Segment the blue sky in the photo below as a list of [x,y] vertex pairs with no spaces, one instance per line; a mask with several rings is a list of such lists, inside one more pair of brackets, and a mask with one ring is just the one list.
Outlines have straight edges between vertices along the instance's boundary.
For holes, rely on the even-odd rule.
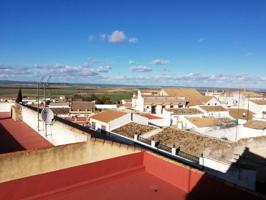
[[262,0],[168,0],[147,1],[149,0],[105,0],[90,1],[80,0],[1,0],[0,7],[0,79],[17,80],[35,80],[50,76],[50,81],[90,83],[108,83],[160,85],[207,86],[252,87],[265,88],[266,78],[266,1]]

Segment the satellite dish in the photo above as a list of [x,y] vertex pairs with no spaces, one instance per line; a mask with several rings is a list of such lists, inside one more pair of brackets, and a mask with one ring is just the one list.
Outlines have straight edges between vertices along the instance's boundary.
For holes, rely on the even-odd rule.
[[48,108],[43,108],[45,109],[42,109],[41,113],[41,117],[43,121],[47,124],[51,124],[51,123],[54,118],[54,114],[52,110]]

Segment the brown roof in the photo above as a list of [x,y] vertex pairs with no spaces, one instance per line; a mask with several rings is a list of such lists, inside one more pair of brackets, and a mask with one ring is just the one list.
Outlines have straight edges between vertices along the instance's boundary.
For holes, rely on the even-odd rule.
[[69,114],[69,110],[71,109],[67,108],[50,108],[53,112],[55,115],[65,115]]
[[222,123],[219,119],[212,117],[202,117],[204,118],[198,117],[191,117],[187,118],[187,119],[196,126],[199,127],[205,127],[214,126],[218,126],[222,125]]
[[240,119],[247,120],[247,116],[250,121],[253,117],[254,112],[253,114],[253,112],[249,111],[246,109],[229,109],[229,112],[230,116],[236,119]]
[[151,96],[147,97],[144,97],[144,104],[147,105],[152,105],[150,104],[159,105],[163,104],[168,105],[172,104],[176,105],[181,104],[185,104],[186,102],[186,100],[182,98],[176,97],[170,96],[172,97],[166,96]]
[[153,115],[152,115],[148,113],[137,113],[140,115],[149,119],[161,119],[163,118]]
[[102,112],[101,112],[90,117],[92,119],[93,119],[107,123],[120,117],[122,117],[122,116],[127,114],[127,113],[119,111],[113,110],[107,110]]
[[193,108],[177,108],[179,109],[175,108],[172,108],[168,109],[164,109],[170,112],[174,112],[172,113],[179,115],[194,114],[201,114],[202,112],[197,109]]
[[189,103],[187,104],[190,106],[203,105],[207,103],[207,102],[213,98],[215,97],[205,96],[195,96],[197,97],[193,97],[187,98]]
[[166,95],[173,96],[184,97],[189,98],[193,97],[202,96],[196,89],[192,88],[164,88],[161,90],[163,90],[168,94]]
[[71,111],[90,111],[94,110],[95,106],[95,101],[72,101],[71,107]]
[[266,99],[260,99],[256,100],[250,100],[253,102],[258,105],[266,105]]
[[249,121],[244,124],[245,127],[250,128],[262,130],[266,129],[266,121],[251,120]]
[[220,106],[201,106],[199,107],[208,112],[214,112],[227,111],[224,107]]

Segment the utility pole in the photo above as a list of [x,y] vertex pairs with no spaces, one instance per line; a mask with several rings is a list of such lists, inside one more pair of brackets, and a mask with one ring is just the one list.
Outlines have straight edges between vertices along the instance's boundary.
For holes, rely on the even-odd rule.
[[37,130],[39,131],[40,130],[39,121],[40,121],[39,116],[39,82],[37,82],[37,116],[38,114],[37,119]]
[[247,117],[247,122],[249,119],[249,95],[248,97],[248,104]]

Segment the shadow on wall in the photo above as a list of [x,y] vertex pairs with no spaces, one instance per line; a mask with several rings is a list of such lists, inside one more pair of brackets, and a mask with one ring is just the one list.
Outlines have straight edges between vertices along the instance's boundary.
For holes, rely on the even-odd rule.
[[254,170],[256,173],[256,191],[260,193],[265,195],[266,193],[266,189],[265,191],[266,185],[266,158],[260,156],[252,152],[250,152],[249,148],[245,148],[244,152],[241,154],[236,162],[232,164],[228,171],[230,172],[230,170],[237,168],[249,170]]
[[1,143],[0,148],[0,154],[5,153],[13,152],[18,151],[25,150],[12,136],[4,127],[0,122],[0,139]]

